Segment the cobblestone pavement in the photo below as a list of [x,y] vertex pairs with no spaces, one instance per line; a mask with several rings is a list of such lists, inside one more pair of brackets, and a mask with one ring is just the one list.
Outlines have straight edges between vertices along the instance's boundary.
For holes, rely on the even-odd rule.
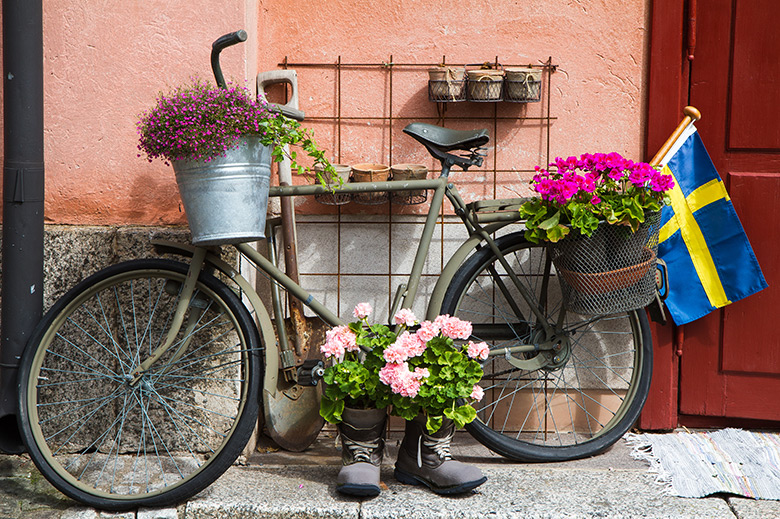
[[471,494],[459,497],[440,497],[422,488],[402,485],[393,478],[392,465],[400,438],[391,437],[382,473],[383,491],[379,497],[365,500],[345,498],[334,492],[340,454],[330,433],[323,433],[315,444],[304,453],[287,453],[270,448],[251,456],[245,465],[235,466],[204,492],[175,508],[140,510],[121,514],[100,512],[71,501],[49,485],[26,456],[0,455],[0,518],[83,519],[110,518],[136,519],[245,518],[337,518],[372,519],[406,517],[410,519],[461,518],[569,518],[780,519],[780,502],[721,496],[698,499],[670,497],[647,471],[647,464],[630,458],[630,449],[622,440],[609,451],[595,458],[556,464],[525,464],[513,463],[491,453],[466,435],[458,435],[453,446],[454,455],[462,461],[477,464],[488,477],[488,482]]

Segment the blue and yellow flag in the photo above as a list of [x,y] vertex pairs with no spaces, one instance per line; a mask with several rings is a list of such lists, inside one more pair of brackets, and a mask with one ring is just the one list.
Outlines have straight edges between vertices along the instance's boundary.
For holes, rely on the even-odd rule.
[[669,293],[665,303],[675,323],[679,325],[693,321],[716,309],[746,297],[768,287],[750,244],[723,183],[710,158],[694,125],[690,124],[661,161],[665,173],[674,175],[675,187],[670,193],[672,205],[664,207],[662,214],[658,256],[667,263],[669,274]]

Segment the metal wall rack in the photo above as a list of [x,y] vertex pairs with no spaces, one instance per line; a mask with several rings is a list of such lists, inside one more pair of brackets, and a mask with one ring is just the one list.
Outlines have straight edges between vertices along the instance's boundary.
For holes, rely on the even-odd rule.
[[[499,114],[503,102],[486,103],[483,109],[484,115],[450,117],[446,115],[448,102],[436,102],[436,117],[422,114],[411,116],[394,116],[394,71],[420,69],[420,80],[421,88],[427,84],[424,73],[429,68],[442,65],[465,67],[463,63],[447,63],[445,54],[440,63],[407,63],[394,61],[394,56],[390,55],[388,60],[371,63],[365,62],[344,62],[340,55],[335,62],[298,62],[291,60],[286,56],[278,66],[284,69],[297,68],[331,69],[335,71],[334,77],[336,96],[336,113],[331,116],[306,116],[309,121],[336,121],[336,148],[335,157],[337,162],[341,160],[342,124],[346,121],[382,121],[387,123],[389,135],[388,147],[389,151],[388,164],[393,164],[393,128],[396,121],[412,122],[423,121],[446,126],[448,120],[471,120],[492,122],[491,145],[493,146],[494,158],[498,148],[498,122],[503,120],[532,121],[541,121],[541,127],[545,133],[546,151],[545,163],[549,163],[550,155],[550,125],[556,118],[551,115],[551,93],[552,75],[557,69],[550,56],[545,62],[537,64],[518,63],[502,64],[497,55],[493,63],[507,68],[512,67],[538,68],[542,70],[542,90],[541,101],[544,106],[544,115],[535,117],[515,116],[504,116]],[[346,71],[363,70],[384,71],[387,76],[387,115],[351,116],[342,116],[342,107],[343,85],[342,76]],[[494,173],[509,171],[492,169]],[[513,169],[512,171],[534,171]]]
[[[491,127],[492,169],[482,168],[486,175],[491,174],[493,178],[492,195],[496,198],[496,180],[499,173],[531,173],[533,169],[496,169],[498,151],[500,147],[498,129],[500,121],[523,121],[538,122],[538,126],[527,130],[541,132],[539,141],[543,147],[543,163],[550,163],[550,132],[552,123],[558,118],[551,115],[551,89],[553,75],[557,68],[550,58],[539,64],[502,64],[506,67],[542,68],[541,116],[516,115],[523,110],[518,107],[518,103],[495,102],[491,103],[476,103],[474,111],[479,115],[455,116],[448,115],[447,102],[428,102],[435,107],[435,111],[404,116],[396,114],[397,99],[395,73],[419,70],[419,89],[427,91],[427,69],[438,65],[465,66],[465,64],[447,63],[445,55],[439,63],[415,63],[397,62],[391,54],[386,61],[368,62],[344,62],[340,56],[333,62],[298,62],[286,56],[278,66],[284,69],[316,69],[333,71],[333,89],[326,91],[335,92],[334,115],[307,114],[306,121],[334,122],[335,149],[333,158],[337,162],[342,162],[342,126],[351,122],[363,122],[378,121],[387,125],[388,166],[393,164],[393,131],[399,123],[404,126],[410,122],[419,121],[447,126],[456,121],[481,121],[480,127]],[[388,202],[383,206],[361,206],[361,214],[372,215],[355,219],[354,214],[346,221],[342,208],[350,206],[329,206],[325,212],[336,216],[336,220],[310,215],[305,218],[305,224],[336,225],[338,229],[337,240],[337,258],[332,272],[301,272],[304,276],[333,276],[336,280],[337,305],[336,312],[340,315],[352,311],[342,301],[342,276],[382,276],[387,278],[387,304],[391,308],[394,292],[393,279],[398,273],[393,273],[392,246],[392,225],[415,225],[407,218],[394,217],[395,205]],[[341,227],[345,222],[387,226],[388,254],[388,272],[343,273],[341,266]],[[344,115],[342,111],[342,101],[345,95],[361,95],[344,87],[343,75],[361,71],[384,72],[385,76],[386,100],[382,106],[383,113],[362,116]],[[441,264],[445,263],[445,228],[463,225],[442,214],[440,218],[441,228],[441,243],[436,246],[439,250]],[[513,110],[511,115],[505,115],[510,106]],[[437,275],[424,273],[423,278]],[[495,64],[501,63],[496,55]]]

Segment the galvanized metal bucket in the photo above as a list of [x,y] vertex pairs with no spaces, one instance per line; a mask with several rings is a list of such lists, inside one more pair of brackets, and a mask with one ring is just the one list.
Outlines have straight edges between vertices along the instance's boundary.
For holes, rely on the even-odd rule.
[[270,178],[270,170],[272,147],[262,145],[258,137],[244,137],[239,140],[238,147],[228,150],[226,156],[213,159],[208,162],[200,160],[181,160],[173,163],[177,183],[191,232],[194,245],[213,245],[254,241],[264,237]]

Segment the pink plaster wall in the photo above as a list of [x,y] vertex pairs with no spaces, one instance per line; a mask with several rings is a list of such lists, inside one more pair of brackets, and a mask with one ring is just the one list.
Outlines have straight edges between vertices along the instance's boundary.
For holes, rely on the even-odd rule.
[[[172,170],[161,163],[150,164],[137,156],[135,124],[141,112],[152,106],[156,94],[187,81],[194,75],[210,79],[209,57],[211,41],[223,33],[254,24],[254,11],[247,13],[247,2],[240,0],[200,2],[173,0],[131,0],[123,2],[97,2],[93,0],[45,0],[44,6],[45,159],[46,173],[46,218],[47,222],[85,224],[164,224],[184,222]],[[249,69],[254,70],[254,57],[249,61],[246,48],[226,53],[225,71],[243,81]]]
[[[92,0],[46,0],[44,4],[46,216],[48,222],[82,224],[164,224],[184,222],[172,171],[161,163],[150,164],[137,156],[135,126],[139,112],[151,106],[156,93],[187,81],[191,74],[210,79],[209,58],[211,40],[224,33],[244,27],[251,35],[246,45],[226,51],[225,74],[237,79],[254,78],[256,70],[272,70],[286,56],[293,61],[333,62],[340,55],[344,61],[375,62],[387,60],[392,53],[396,62],[419,63],[439,62],[445,54],[449,63],[492,61],[497,55],[503,63],[537,63],[550,57],[559,68],[553,76],[550,115],[556,117],[550,134],[552,155],[568,155],[591,151],[617,151],[638,159],[641,155],[647,54],[648,0],[628,0],[618,3],[601,0],[551,0],[528,2],[513,0],[463,0],[457,3],[415,0],[357,2],[342,0],[230,0],[226,1],[130,0],[123,2],[96,2]],[[498,168],[531,168],[545,158],[538,128],[528,121],[502,124],[495,161]],[[425,97],[426,77],[419,70],[399,71],[395,74],[394,105],[402,116],[435,115],[435,108]],[[384,111],[388,85],[379,77],[358,75],[344,78],[348,101],[342,109],[355,114]],[[310,115],[332,115],[335,95],[332,80],[324,71],[300,70],[301,106]],[[352,138],[342,139],[342,161],[388,160],[388,137],[382,128],[361,129]],[[414,143],[406,146],[400,133],[395,138],[394,162],[426,160]],[[544,115],[544,105],[513,106],[503,103],[496,108],[503,114],[526,116]],[[328,124],[314,123],[319,141],[335,155],[336,140]],[[448,108],[448,115],[478,116],[491,108],[466,105]],[[480,175],[461,177],[470,196],[480,196]],[[506,179],[507,186],[518,184],[523,174]]]
[[[488,126],[495,132],[495,154],[491,153],[483,169],[453,176],[467,199],[494,196],[487,168],[512,171],[498,175],[495,196],[510,197],[524,193],[528,170],[547,161],[546,132],[531,118],[549,115],[555,118],[550,131],[550,157],[598,151],[617,151],[637,159],[642,157],[644,81],[647,46],[648,1],[631,0],[618,4],[604,0],[547,0],[540,2],[465,0],[456,3],[386,0],[359,2],[344,0],[262,0],[258,29],[260,70],[274,69],[285,57],[291,62],[343,63],[380,63],[392,60],[396,63],[439,63],[445,55],[447,63],[479,63],[498,59],[502,64],[538,64],[550,57],[558,67],[552,79],[550,112],[543,102],[528,105],[463,103],[447,105],[447,117],[486,118],[446,124],[461,128]],[[376,115],[411,118],[436,116],[436,106],[427,99],[425,68],[405,68],[399,64],[393,75],[393,111],[387,106],[390,87],[386,71],[342,69],[342,117]],[[406,121],[399,121],[392,133],[393,149],[389,148],[390,132],[386,124],[349,121],[343,126],[340,150],[330,122],[311,122],[320,143],[330,148],[333,157],[349,165],[358,162],[430,162],[421,147],[399,131]],[[325,117],[336,114],[336,96],[332,69],[299,68],[301,104],[308,116]],[[493,113],[519,119],[500,122],[494,130],[489,120]],[[317,212],[316,204],[298,201],[300,207]]]

